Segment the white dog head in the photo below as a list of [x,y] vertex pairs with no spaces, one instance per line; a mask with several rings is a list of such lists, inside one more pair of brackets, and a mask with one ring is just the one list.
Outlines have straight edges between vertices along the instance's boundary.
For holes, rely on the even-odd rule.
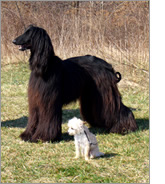
[[69,135],[75,135],[79,134],[84,133],[84,130],[83,121],[75,117],[73,118],[72,119],[68,121],[68,127],[69,127],[68,131]]

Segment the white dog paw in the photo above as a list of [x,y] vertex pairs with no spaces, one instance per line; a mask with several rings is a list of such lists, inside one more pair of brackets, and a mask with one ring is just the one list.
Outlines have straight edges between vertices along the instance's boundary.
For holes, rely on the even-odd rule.
[[89,157],[92,159],[95,157],[92,155]]

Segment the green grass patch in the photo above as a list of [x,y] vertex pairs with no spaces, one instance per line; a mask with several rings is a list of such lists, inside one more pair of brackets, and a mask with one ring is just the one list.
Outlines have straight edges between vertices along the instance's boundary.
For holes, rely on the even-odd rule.
[[149,181],[149,100],[148,89],[134,87],[124,88],[119,88],[123,98],[124,103],[132,109],[140,129],[136,132],[128,134],[124,136],[116,134],[108,134],[102,129],[94,128],[90,128],[97,138],[98,139],[100,151],[104,152],[105,156],[101,158],[91,160],[87,162],[82,158],[74,160],[75,152],[73,137],[68,135],[67,121],[74,116],[81,117],[79,111],[79,104],[78,102],[68,105],[63,108],[63,122],[62,129],[63,133],[61,141],[56,143],[37,143],[22,142],[19,136],[26,126],[28,114],[27,91],[29,76],[30,73],[28,64],[19,64],[3,66],[1,70],[1,142],[1,182],[4,183],[148,183]]

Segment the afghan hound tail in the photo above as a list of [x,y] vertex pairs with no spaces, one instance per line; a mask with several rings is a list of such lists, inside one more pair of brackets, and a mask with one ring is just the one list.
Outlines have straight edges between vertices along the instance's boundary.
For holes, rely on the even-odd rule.
[[120,82],[120,81],[122,78],[120,73],[118,72],[115,73],[117,79],[117,83]]

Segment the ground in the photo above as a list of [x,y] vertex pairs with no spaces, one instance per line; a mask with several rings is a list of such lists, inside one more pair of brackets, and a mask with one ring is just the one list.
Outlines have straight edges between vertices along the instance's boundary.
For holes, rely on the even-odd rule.
[[128,106],[132,109],[139,127],[138,131],[126,135],[112,134],[108,134],[102,129],[94,128],[90,127],[90,131],[94,133],[99,143],[99,147],[100,151],[105,153],[105,156],[100,158],[91,160],[87,162],[84,158],[74,159],[75,151],[73,137],[68,135],[67,130],[67,121],[74,116],[81,117],[79,111],[79,106],[78,102],[68,105],[63,108],[63,121],[62,130],[63,132],[62,141],[54,143],[35,143],[25,142],[20,139],[19,136],[26,126],[28,115],[27,90],[29,75],[30,72],[27,63],[15,63],[17,64],[8,65],[1,67],[1,141],[1,182],[4,183],[148,183],[149,181],[149,99],[148,90],[142,86],[127,81],[123,78],[118,87],[121,92],[124,104]]

